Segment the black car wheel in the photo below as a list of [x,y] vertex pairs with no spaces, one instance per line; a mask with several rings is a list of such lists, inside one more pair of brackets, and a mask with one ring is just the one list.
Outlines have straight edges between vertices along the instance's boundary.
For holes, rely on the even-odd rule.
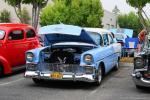
[[3,74],[3,69],[1,65],[0,68],[0,78]]
[[99,86],[101,83],[103,76],[103,72],[102,67],[101,65],[97,71],[97,75],[94,83],[96,86]]
[[143,89],[145,87],[137,85],[136,84],[136,88],[139,89]]
[[42,79],[32,78],[33,82],[36,84],[40,84],[44,81]]

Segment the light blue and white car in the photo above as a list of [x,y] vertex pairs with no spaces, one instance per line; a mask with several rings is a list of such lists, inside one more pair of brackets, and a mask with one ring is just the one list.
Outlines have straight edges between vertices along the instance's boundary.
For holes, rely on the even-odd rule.
[[62,80],[92,82],[98,85],[100,84],[104,75],[108,73],[111,69],[118,69],[118,65],[120,57],[115,51],[114,47],[108,43],[104,46],[100,44],[105,43],[103,38],[99,34],[91,32],[87,32],[82,28],[77,26],[61,24],[57,24],[55,25],[50,25],[42,27],[39,30],[39,34],[44,36],[44,44],[45,46],[40,48],[34,49],[26,52],[26,68],[25,77],[30,78],[32,78],[35,83],[39,83],[44,80]]

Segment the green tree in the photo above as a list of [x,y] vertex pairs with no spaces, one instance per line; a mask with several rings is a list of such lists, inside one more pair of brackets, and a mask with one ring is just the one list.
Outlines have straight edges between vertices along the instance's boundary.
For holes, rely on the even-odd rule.
[[[46,6],[46,5],[49,0],[3,0],[6,2],[13,7],[14,7],[14,9],[16,13],[16,14],[19,19],[21,23],[26,23],[23,16],[22,16],[24,12],[23,11],[25,10],[22,8],[22,4],[31,4],[32,6],[32,26],[36,28],[37,28],[39,21],[39,14],[42,8]],[[28,11],[25,12],[26,14],[27,12]]]
[[[150,0],[126,0],[128,4],[135,8],[137,8],[138,12],[138,16],[140,17],[140,20],[143,26],[143,28],[148,29],[149,29],[148,25],[147,24],[146,20],[149,22],[150,23],[149,19],[147,15],[143,9],[146,5],[146,4],[150,3]],[[147,19],[146,19],[145,21],[144,14]]]
[[6,2],[14,8],[15,12],[21,23],[23,23],[23,20],[21,16],[22,10],[21,11],[22,5],[21,7],[22,0],[3,0]]
[[36,28],[37,28],[39,21],[39,17],[41,9],[46,6],[49,0],[23,0],[24,1],[21,3],[27,4],[31,4],[32,6],[32,26]]
[[3,10],[0,14],[0,23],[4,23],[11,22],[10,17],[10,12],[6,11],[8,10]]
[[139,17],[133,12],[128,13],[130,14],[123,14],[118,16],[118,23],[121,28],[127,28],[135,30],[134,31],[134,36],[137,36],[138,34],[142,29],[142,23],[141,25]]
[[31,20],[29,13],[25,7],[24,6],[20,15],[23,20],[23,23],[29,24],[30,22],[30,18]]
[[101,19],[103,16],[103,11],[102,6],[100,0],[54,0],[54,3],[49,5],[43,9],[40,15],[40,23],[42,26],[46,25],[59,23],[72,24],[87,27],[102,27],[101,23]]

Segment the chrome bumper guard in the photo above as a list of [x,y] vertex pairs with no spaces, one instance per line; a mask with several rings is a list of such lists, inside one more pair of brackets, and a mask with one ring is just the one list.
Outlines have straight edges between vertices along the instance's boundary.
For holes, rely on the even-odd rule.
[[150,80],[145,79],[142,77],[137,78],[137,75],[136,74],[132,74],[132,78],[135,84],[140,86],[149,87],[150,87]]
[[26,78],[35,78],[39,79],[54,80],[64,80],[68,81],[66,80],[71,81],[78,81],[91,82],[95,82],[95,79],[93,74],[79,74],[69,73],[71,74],[67,73],[62,73],[63,75],[64,76],[60,79],[54,79],[50,77],[52,73],[52,72],[47,73],[43,73],[34,71],[26,71],[24,75]]

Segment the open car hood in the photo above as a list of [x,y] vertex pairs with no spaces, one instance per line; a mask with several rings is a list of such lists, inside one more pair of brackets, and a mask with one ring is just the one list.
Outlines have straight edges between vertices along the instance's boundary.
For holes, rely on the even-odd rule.
[[56,25],[51,25],[45,26],[40,28],[38,33],[41,35],[43,35],[44,39],[44,43],[46,46],[54,43],[65,42],[79,42],[88,43],[96,45],[95,41],[93,40],[83,28],[76,26],[72,25],[58,24],[54,24]]

